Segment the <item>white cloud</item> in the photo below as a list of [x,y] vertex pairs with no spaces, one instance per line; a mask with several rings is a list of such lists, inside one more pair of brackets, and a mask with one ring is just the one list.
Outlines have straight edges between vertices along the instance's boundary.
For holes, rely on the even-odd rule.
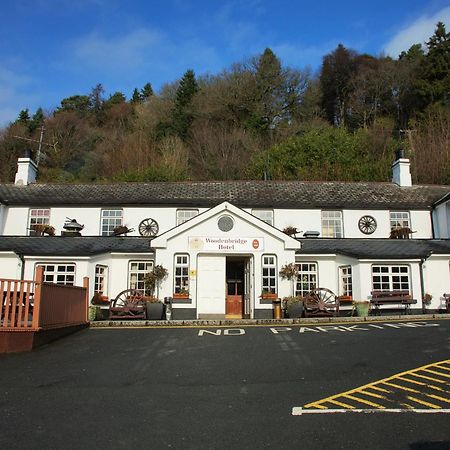
[[423,15],[403,28],[385,44],[383,48],[386,54],[396,58],[401,52],[409,49],[414,44],[419,43],[423,44],[433,35],[437,22],[441,21],[449,25],[450,21],[450,7],[447,7],[430,16]]
[[34,96],[23,93],[32,82],[32,78],[25,75],[21,75],[11,70],[0,67],[0,128],[6,125],[17,117],[20,110],[28,107],[35,100]]
[[89,34],[79,39],[73,44],[75,57],[84,65],[122,72],[130,71],[137,68],[142,64],[146,57],[151,58],[151,50],[161,44],[162,38],[158,32],[141,28],[121,36],[108,38],[95,32]]

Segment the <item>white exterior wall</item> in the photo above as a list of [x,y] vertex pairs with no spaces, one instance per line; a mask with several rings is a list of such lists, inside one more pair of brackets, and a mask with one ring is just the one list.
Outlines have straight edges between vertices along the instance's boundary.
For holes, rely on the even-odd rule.
[[[388,210],[343,210],[343,232],[345,238],[388,238],[390,233],[390,218]],[[101,234],[101,209],[115,209],[115,207],[102,208],[98,207],[52,207],[50,213],[50,224],[56,228],[56,235],[60,235],[67,217],[74,219],[85,226],[81,233],[85,236],[96,236]],[[176,227],[176,209],[198,209],[196,208],[155,207],[150,208],[140,207],[123,207],[123,224],[135,230],[128,236],[139,236],[138,228],[141,221],[147,218],[152,218],[159,223],[159,234]],[[280,230],[292,225],[302,232],[309,230],[322,232],[321,217],[321,210],[312,210],[274,209],[274,226]],[[29,207],[8,207],[4,216],[3,235],[28,235],[29,212]],[[410,211],[411,227],[414,232],[411,238],[432,238],[432,228],[430,211]],[[365,215],[372,215],[377,222],[377,230],[371,235],[364,235],[358,228],[358,220]],[[447,225],[448,210],[442,212],[440,208],[437,219],[439,224],[443,221],[443,225],[437,225],[444,230]],[[200,214],[207,208],[198,208]],[[248,208],[244,210],[251,213],[252,209]],[[1,224],[1,210],[0,212],[0,226]]]
[[[22,262],[18,256],[13,252],[0,252],[0,278],[13,279],[20,279],[21,277]],[[27,278],[30,280],[33,278]]]
[[432,295],[432,300],[429,308],[434,309],[438,309],[445,308],[445,302],[443,298],[443,293],[450,294],[450,255],[433,255],[423,264],[424,284],[424,292]]
[[450,238],[450,200],[437,206],[433,212],[433,220],[434,226],[435,238],[446,239]]

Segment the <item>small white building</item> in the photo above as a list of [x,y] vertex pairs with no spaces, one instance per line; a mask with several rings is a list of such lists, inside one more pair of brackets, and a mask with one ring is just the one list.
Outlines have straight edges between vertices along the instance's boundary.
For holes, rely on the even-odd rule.
[[[329,289],[338,295],[357,300],[370,300],[372,290],[393,291],[408,291],[417,302],[415,308],[422,310],[422,299],[426,293],[433,297],[430,309],[436,310],[444,308],[444,293],[450,293],[450,186],[412,186],[408,160],[400,157],[393,165],[392,183],[271,181],[181,182],[85,184],[36,184],[36,165],[28,158],[20,158],[15,184],[0,184],[0,278],[33,278],[36,266],[44,265],[46,281],[81,285],[84,275],[90,278],[91,295],[97,292],[112,298],[128,288],[144,289],[144,276],[156,263],[164,266],[170,274],[159,287],[158,297],[174,297],[174,318],[272,318],[272,301],[261,296],[264,291],[282,298],[292,294],[303,295],[318,287]],[[296,263],[300,274],[294,284],[279,277],[280,268],[289,263]],[[60,235],[68,218],[84,225],[81,236]],[[56,236],[35,236],[37,225],[52,225]],[[125,226],[130,230],[126,235],[112,236],[117,226]],[[391,230],[403,229],[402,239],[390,239]]]

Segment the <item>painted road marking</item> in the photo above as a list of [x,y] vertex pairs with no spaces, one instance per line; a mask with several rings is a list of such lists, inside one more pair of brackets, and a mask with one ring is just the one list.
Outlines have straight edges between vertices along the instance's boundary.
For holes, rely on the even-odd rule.
[[[360,326],[363,324],[345,325],[313,326],[309,327],[301,326],[297,329],[292,327],[270,327],[269,330],[276,335],[281,334],[285,335],[292,332],[302,334],[313,333],[346,332],[350,332],[351,333],[361,331],[365,332],[388,329],[399,329],[423,327],[439,327],[439,323],[415,322],[406,322],[404,323],[399,323],[395,326],[389,323],[384,323],[382,325],[367,324],[366,327]],[[198,331],[197,336],[204,336],[208,335],[219,336],[241,336],[246,334],[246,330],[243,328],[232,328],[210,327],[214,330],[202,329]],[[447,375],[450,379],[450,374]]]
[[350,410],[342,409],[305,409],[301,407],[293,407],[292,415],[319,414],[326,414],[347,413],[351,412],[352,413],[407,413],[430,414],[450,414],[450,409],[354,409]]
[[[343,412],[402,412],[406,411],[417,412],[427,412],[434,411],[442,413],[450,413],[450,373],[450,359],[427,365],[397,374],[356,388],[348,391],[330,396],[307,404],[302,407],[295,407],[291,410],[293,415],[298,415],[316,413]],[[367,406],[372,407],[367,410]]]

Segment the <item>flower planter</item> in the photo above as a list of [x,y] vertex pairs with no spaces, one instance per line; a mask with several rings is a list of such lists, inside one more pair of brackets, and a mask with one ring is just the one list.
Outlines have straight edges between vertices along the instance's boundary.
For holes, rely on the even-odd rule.
[[370,303],[371,302],[367,302],[363,301],[364,302],[354,302],[354,306],[356,311],[356,315],[359,317],[366,317],[369,315]]
[[159,302],[147,302],[146,305],[147,320],[161,320],[163,319],[164,311],[164,307],[163,303]]
[[185,299],[185,300],[189,299],[189,293],[173,293],[172,298],[175,299]]
[[260,297],[263,299],[269,299],[271,300],[278,299],[278,294],[276,293],[263,293]]
[[299,303],[294,303],[288,306],[286,310],[289,317],[290,318],[302,318],[304,313],[304,307],[303,302],[297,302]]

